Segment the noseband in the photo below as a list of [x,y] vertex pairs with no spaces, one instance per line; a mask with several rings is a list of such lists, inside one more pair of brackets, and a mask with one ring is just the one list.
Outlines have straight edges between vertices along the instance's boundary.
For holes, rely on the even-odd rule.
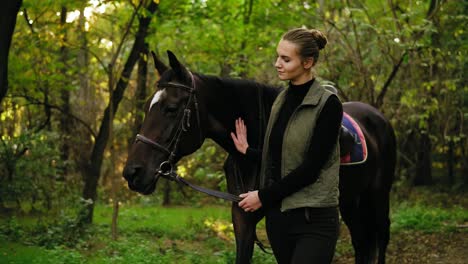
[[164,154],[168,155],[168,159],[160,164],[160,166],[156,173],[161,175],[166,178],[171,178],[173,171],[174,164],[173,164],[182,134],[186,132],[190,129],[191,125],[190,121],[191,119],[191,111],[190,106],[193,100],[194,107],[196,114],[197,125],[199,130],[199,141],[201,146],[203,140],[198,103],[196,93],[195,80],[193,74],[189,72],[191,78],[192,86],[189,86],[181,84],[170,83],[166,83],[159,86],[166,88],[171,87],[180,89],[185,90],[189,92],[189,98],[184,108],[183,115],[180,120],[179,118],[177,129],[172,139],[167,147],[152,140],[145,136],[141,134],[136,135],[135,143],[139,141],[146,144],[151,146],[155,149],[159,151],[164,152]]

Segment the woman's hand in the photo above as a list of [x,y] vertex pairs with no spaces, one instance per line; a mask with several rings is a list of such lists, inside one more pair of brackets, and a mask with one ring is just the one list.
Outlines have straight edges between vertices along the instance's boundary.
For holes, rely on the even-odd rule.
[[259,198],[258,194],[258,190],[254,191],[251,191],[247,193],[244,193],[239,195],[239,196],[244,199],[239,203],[239,207],[240,207],[246,212],[253,212],[262,207],[262,204]]
[[236,133],[231,132],[231,136],[233,140],[235,146],[237,150],[243,154],[246,154],[247,149],[249,146],[247,140],[247,128],[244,123],[244,122],[241,118],[237,118],[235,122],[236,129]]

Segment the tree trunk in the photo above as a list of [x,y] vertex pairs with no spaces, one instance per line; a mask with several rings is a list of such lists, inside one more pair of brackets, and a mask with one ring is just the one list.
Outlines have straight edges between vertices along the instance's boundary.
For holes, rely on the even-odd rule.
[[[432,163],[431,154],[432,149],[430,135],[434,127],[431,123],[432,118],[431,114],[427,119],[427,127],[426,132],[420,135],[419,145],[417,159],[417,166],[416,175],[413,182],[415,186],[427,185],[431,185],[433,183],[432,172]],[[437,27],[439,24],[437,19],[433,16],[437,10],[437,0],[431,0],[427,15],[427,19],[431,20]],[[437,63],[433,62],[430,66],[429,74],[427,77],[428,81],[437,79],[438,70]],[[433,32],[431,35],[433,45],[440,46],[436,44],[439,43],[439,36],[437,32]],[[432,86],[429,92],[429,96],[436,99],[437,95],[434,91],[434,86]],[[436,55],[435,51],[432,51],[432,57],[435,59]]]
[[452,139],[449,139],[448,146],[448,158],[447,162],[448,172],[448,184],[449,186],[453,186],[455,183],[454,166],[454,158],[455,160],[454,153],[454,143]]
[[418,152],[417,155],[417,163],[416,174],[413,183],[414,186],[432,185],[432,174],[431,145],[431,141],[429,136],[426,132],[420,135]]
[[[111,229],[112,237],[113,240],[117,240],[118,234],[118,222],[117,224],[119,209],[119,203],[118,199],[114,199],[113,202],[113,208],[112,221],[112,225]],[[116,192],[116,190],[113,191]]]
[[[244,17],[243,22],[244,38],[242,41],[241,45],[240,50],[243,51],[246,49],[249,29],[248,27],[249,27],[253,10],[253,5],[254,1],[250,0],[245,2],[244,6]],[[238,61],[239,61],[241,68],[240,66],[240,71],[239,76],[242,78],[247,78],[248,76],[248,72],[247,67],[248,63],[248,59],[245,53],[246,52],[241,52],[241,54]]]
[[[6,94],[8,87],[8,56],[12,38],[14,31],[16,23],[17,14],[22,4],[22,0],[10,0],[3,3],[0,9],[0,73],[0,104]],[[2,111],[0,108],[0,114]]]
[[[71,121],[69,117],[71,113],[70,106],[70,90],[66,88],[66,81],[63,81],[63,87],[61,93],[62,106],[63,112],[60,119],[60,128],[62,137],[63,137],[61,149],[61,155],[62,161],[68,161],[70,148],[69,141],[71,133]],[[67,40],[66,22],[67,10],[66,6],[62,6],[60,17],[60,31],[63,38],[61,42],[60,49],[60,61],[62,64],[60,71],[61,75],[65,77],[64,79],[67,80],[67,72],[68,50],[65,44]],[[67,175],[67,166],[63,167],[64,175]]]
[[468,186],[468,157],[467,152],[468,142],[465,138],[462,142],[464,142],[461,146],[461,175],[463,175],[462,179],[462,185],[464,186]]
[[163,195],[163,200],[162,205],[165,206],[169,206],[171,203],[170,195],[171,191],[170,181],[165,181]]
[[[78,66],[77,72],[79,84],[79,90],[74,91],[70,94],[71,98],[69,99],[75,104],[70,105],[70,111],[79,115],[82,120],[87,124],[89,124],[89,129],[85,130],[83,126],[77,126],[74,130],[74,136],[70,138],[71,147],[70,151],[73,153],[81,153],[75,156],[76,162],[80,171],[84,175],[87,169],[90,150],[92,149],[93,143],[90,136],[89,137],[90,130],[95,128],[96,117],[97,113],[95,105],[95,99],[90,96],[93,92],[90,84],[89,69],[90,56],[88,50],[88,34],[85,28],[86,19],[84,16],[84,10],[85,6],[83,5],[80,9],[80,14],[77,25],[76,31],[79,44],[79,49],[77,50],[76,63]],[[93,138],[95,134],[93,130]],[[78,138],[80,141],[76,142]]]
[[87,200],[90,199],[93,203],[89,203],[86,209],[86,214],[85,221],[88,223],[92,223],[94,206],[97,196],[97,187],[100,176],[100,172],[105,149],[109,138],[111,120],[111,116],[114,116],[123,97],[124,92],[128,84],[132,70],[144,48],[145,39],[147,35],[149,26],[152,16],[159,5],[152,1],[147,8],[148,16],[143,16],[139,17],[139,26],[135,37],[135,41],[125,64],[123,70],[114,90],[111,95],[112,99],[105,110],[98,134],[85,172],[84,179],[85,181],[83,193],[83,198]]
[[[137,85],[135,95],[135,107],[136,111],[134,115],[134,122],[132,131],[132,135],[136,135],[140,131],[141,125],[143,121],[143,110],[145,102],[147,95],[147,85],[148,63],[148,58],[149,52],[147,42],[144,45],[144,50],[140,53],[140,57],[138,63]],[[129,147],[133,144],[134,138],[130,136],[128,144]]]

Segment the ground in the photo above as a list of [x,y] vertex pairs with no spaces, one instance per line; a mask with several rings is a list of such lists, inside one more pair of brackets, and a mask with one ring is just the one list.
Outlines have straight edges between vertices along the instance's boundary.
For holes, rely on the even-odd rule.
[[[427,233],[412,230],[407,232],[404,231],[392,234],[387,253],[387,263],[393,264],[435,264],[439,263],[456,264],[468,264],[468,227],[462,226],[455,232]],[[343,255],[335,257],[334,264],[345,264],[354,263],[353,250],[347,250]],[[341,228],[340,241],[351,243],[347,228]]]

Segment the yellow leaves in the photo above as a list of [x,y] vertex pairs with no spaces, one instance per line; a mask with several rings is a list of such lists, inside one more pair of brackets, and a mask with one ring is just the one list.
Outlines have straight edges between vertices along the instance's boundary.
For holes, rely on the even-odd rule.
[[454,32],[454,37],[456,37],[456,38],[464,34],[464,30],[463,29],[459,29]]
[[5,108],[4,113],[3,111],[0,115],[0,120],[3,121],[7,121],[5,120],[9,119],[13,120],[14,118],[14,113],[15,115],[14,109]]
[[178,166],[177,169],[177,174],[178,174],[182,177],[186,177],[187,175],[187,168],[184,166]]
[[205,219],[204,221],[204,225],[216,233],[217,236],[222,239],[227,241],[231,241],[234,238],[233,227],[231,223],[218,219],[215,220],[211,219]]

